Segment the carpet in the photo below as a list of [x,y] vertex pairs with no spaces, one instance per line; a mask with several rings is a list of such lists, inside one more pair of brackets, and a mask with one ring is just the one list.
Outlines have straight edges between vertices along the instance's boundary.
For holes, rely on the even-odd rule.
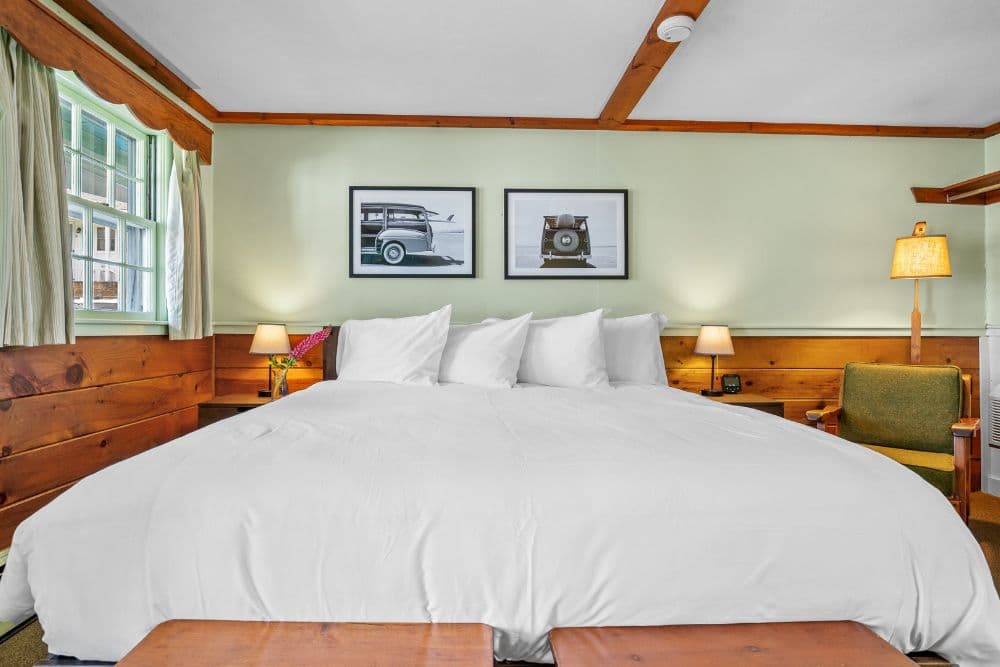
[[[972,493],[970,508],[970,528],[986,555],[995,585],[1000,593],[1000,498],[982,492]],[[0,664],[4,667],[32,667],[47,656],[47,649],[41,639],[42,632],[37,620],[27,626],[11,637],[3,640],[0,644]],[[928,659],[927,664],[943,664],[936,660]]]

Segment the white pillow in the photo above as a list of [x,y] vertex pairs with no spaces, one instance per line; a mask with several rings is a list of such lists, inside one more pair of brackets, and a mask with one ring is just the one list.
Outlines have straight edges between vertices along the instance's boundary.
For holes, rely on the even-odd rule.
[[516,383],[518,371],[531,317],[530,313],[515,319],[468,325],[451,325],[441,359],[439,381],[490,387],[511,387]]
[[667,380],[660,338],[660,334],[667,322],[667,318],[658,312],[613,319],[605,318],[602,323],[602,332],[608,377],[612,381],[657,385],[667,385]]
[[605,356],[601,335],[601,322],[604,310],[597,310],[589,313],[573,316],[539,320],[534,320],[530,322],[517,376],[518,382],[564,387],[594,387],[608,384]]
[[442,353],[447,339],[452,307],[449,305],[427,315],[398,318],[382,318],[367,320],[349,320],[341,326],[338,341],[337,368],[338,379],[356,381],[382,381],[403,384],[432,385],[437,382]]

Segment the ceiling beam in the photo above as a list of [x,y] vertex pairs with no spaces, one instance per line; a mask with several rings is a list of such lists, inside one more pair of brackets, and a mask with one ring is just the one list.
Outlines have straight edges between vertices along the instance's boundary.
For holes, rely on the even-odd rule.
[[214,121],[218,123],[335,126],[435,127],[466,128],[570,129],[575,130],[599,130],[597,119],[579,118],[481,116],[450,116],[371,114],[329,114],[250,112],[219,112]]
[[127,33],[87,0],[53,0],[64,10],[172,93],[211,122],[218,113],[218,110]]
[[665,18],[678,14],[686,14],[697,20],[707,4],[709,0],[666,0],[606,104],[599,117],[602,126],[612,129],[624,123],[665,64],[680,44],[661,41],[657,35],[657,27]]
[[634,131],[775,134],[844,136],[920,137],[937,138],[962,138],[979,139],[983,138],[983,129],[971,127],[939,127],[800,123],[783,123],[719,121],[653,120],[627,120],[612,129]]

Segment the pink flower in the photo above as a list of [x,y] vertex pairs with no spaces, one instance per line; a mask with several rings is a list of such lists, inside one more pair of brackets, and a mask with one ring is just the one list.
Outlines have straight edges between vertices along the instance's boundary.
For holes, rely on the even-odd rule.
[[324,327],[324,328],[312,334],[298,343],[291,352],[290,356],[297,361],[301,359],[304,355],[314,347],[329,337],[332,332],[332,327]]

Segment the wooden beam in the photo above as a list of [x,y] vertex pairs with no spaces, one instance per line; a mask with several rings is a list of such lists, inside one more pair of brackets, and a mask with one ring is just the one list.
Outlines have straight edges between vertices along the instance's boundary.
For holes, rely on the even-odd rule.
[[0,25],[8,31],[20,45],[46,66],[75,72],[97,95],[110,102],[127,105],[139,120],[149,128],[166,130],[177,144],[189,150],[196,150],[205,164],[211,164],[212,130],[88,38],[69,25],[39,0],[3,0],[0,4]]
[[178,97],[210,121],[218,114],[218,110],[194,90],[189,85],[142,46],[127,33],[87,0],[53,0],[61,7],[85,26]]
[[493,116],[445,116],[366,114],[239,112],[220,112],[215,119],[216,123],[335,126],[439,127],[444,128],[499,128],[599,130],[596,119],[575,118],[515,117]]
[[989,138],[996,135],[1000,134],[1000,120],[998,122],[983,128],[982,132],[984,138]]
[[983,130],[979,128],[963,127],[943,127],[864,125],[821,124],[809,123],[779,123],[681,120],[630,120],[625,121],[614,129],[636,131],[730,133],[848,136],[917,137],[938,138],[960,138],[979,139],[983,138]]
[[944,187],[916,187],[910,188],[917,203],[925,203],[971,205],[989,205],[1000,201],[1000,171],[996,171]]
[[707,4],[709,0],[666,0],[657,15],[629,65],[606,104],[599,117],[600,124],[604,127],[613,128],[626,121],[659,72],[680,44],[661,41],[657,35],[657,27],[667,17],[679,14],[685,14],[697,20]]

